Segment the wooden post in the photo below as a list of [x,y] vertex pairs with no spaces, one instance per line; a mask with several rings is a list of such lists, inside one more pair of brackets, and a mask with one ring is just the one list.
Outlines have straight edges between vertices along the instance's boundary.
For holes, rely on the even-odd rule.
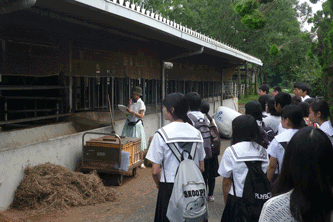
[[258,90],[257,92],[258,84],[258,77],[255,67],[253,67],[253,69],[255,77],[255,85],[254,89],[255,93],[254,91],[255,95],[258,95]]
[[[164,100],[165,96],[165,63],[164,59],[161,63],[161,73],[162,71],[161,76],[161,100],[162,102]],[[163,127],[164,125],[163,107],[163,105],[161,101],[161,103],[161,126],[159,127]]]
[[248,71],[248,65],[246,62],[245,69],[245,98],[248,98],[248,83],[247,79]]
[[241,97],[241,78],[240,69],[240,65],[238,68],[238,98],[240,101]]

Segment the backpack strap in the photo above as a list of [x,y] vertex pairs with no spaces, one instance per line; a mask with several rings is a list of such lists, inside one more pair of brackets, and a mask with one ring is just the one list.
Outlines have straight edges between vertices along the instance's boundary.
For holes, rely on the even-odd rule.
[[190,119],[193,123],[193,127],[194,126],[197,124],[195,123],[199,121],[198,120],[193,114],[189,113],[190,114],[187,114]]

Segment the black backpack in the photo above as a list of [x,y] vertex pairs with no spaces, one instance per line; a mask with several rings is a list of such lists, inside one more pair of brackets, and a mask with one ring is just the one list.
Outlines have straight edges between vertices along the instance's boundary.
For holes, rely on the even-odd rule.
[[188,114],[188,116],[194,123],[194,127],[200,131],[203,138],[203,143],[206,155],[205,159],[208,159],[212,158],[212,143],[211,139],[210,124],[208,123],[208,119],[205,115],[204,118],[199,118],[199,119],[192,114]]
[[[245,180],[242,198],[237,198],[239,202],[239,206],[235,210],[235,215],[237,215],[237,221],[258,221],[262,208],[264,204],[271,196],[271,186],[269,181],[266,175],[263,171],[261,167],[263,161],[244,161],[248,168],[248,172]],[[235,187],[233,184],[234,194],[236,197]]]
[[262,126],[259,126],[260,130],[261,138],[262,136],[262,141],[260,145],[261,145],[265,148],[267,149],[270,143],[274,138],[276,134],[275,134],[274,130],[270,127],[265,126],[265,124],[266,123],[262,122]]

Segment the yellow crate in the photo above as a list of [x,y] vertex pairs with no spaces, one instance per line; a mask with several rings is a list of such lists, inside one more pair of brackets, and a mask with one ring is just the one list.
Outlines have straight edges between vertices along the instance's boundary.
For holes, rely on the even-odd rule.
[[[130,153],[130,161],[129,166],[139,161],[140,159],[140,154],[141,140],[140,138],[128,137],[121,137],[121,147],[122,151],[124,151]],[[102,137],[97,139],[93,139],[89,140],[86,142],[86,146],[98,147],[102,147],[106,149],[111,148],[119,148],[119,140],[117,137],[113,136],[104,136]],[[98,161],[100,160],[95,160]]]

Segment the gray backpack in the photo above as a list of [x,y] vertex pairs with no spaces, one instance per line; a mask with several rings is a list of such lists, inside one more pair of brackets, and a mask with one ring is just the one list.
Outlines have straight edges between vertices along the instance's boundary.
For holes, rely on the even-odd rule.
[[[167,144],[180,163],[175,177],[174,185],[170,199],[167,211],[167,215],[168,219],[172,222],[186,221],[187,222],[202,222],[208,218],[207,191],[205,183],[201,172],[199,168],[194,161],[194,155],[195,157],[197,143],[188,143],[183,147],[184,151],[181,153],[174,143],[167,143]],[[185,152],[188,153],[188,158],[184,159]]]

